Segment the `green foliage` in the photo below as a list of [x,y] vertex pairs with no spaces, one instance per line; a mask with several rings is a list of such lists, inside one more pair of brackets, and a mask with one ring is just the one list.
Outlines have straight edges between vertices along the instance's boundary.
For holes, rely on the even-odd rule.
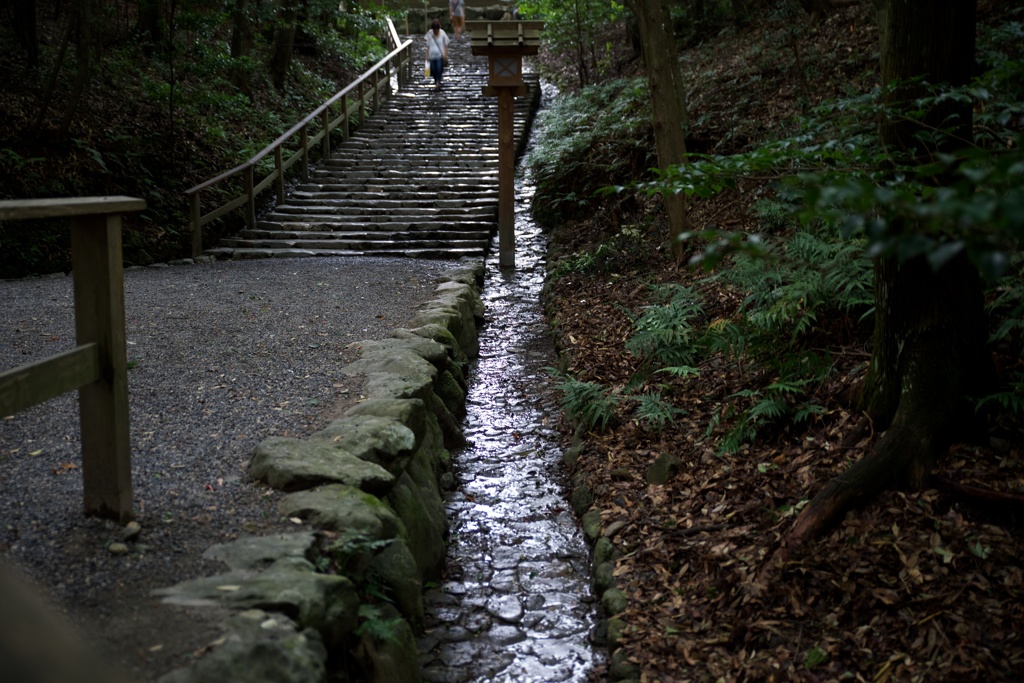
[[[68,140],[54,141],[51,134],[63,114],[65,96],[58,94],[45,114],[41,132],[32,131],[45,74],[53,68],[59,45],[45,40],[40,46],[40,68],[36,73],[20,72],[15,62],[5,84],[5,98],[15,106],[5,108],[10,136],[0,151],[0,183],[5,199],[51,196],[124,195],[146,198],[147,211],[126,217],[124,239],[126,260],[131,263],[143,250],[158,260],[180,257],[189,249],[187,205],[183,191],[234,166],[258,151],[386,53],[379,39],[382,16],[375,5],[362,5],[342,13],[335,0],[306,1],[297,26],[295,52],[285,90],[278,93],[270,84],[266,66],[280,3],[247,3],[248,20],[253,28],[250,54],[232,59],[230,52],[231,18],[223,3],[179,3],[173,17],[165,15],[164,44],[154,45],[133,35],[122,13],[99,8],[94,33],[103,42],[93,66],[90,89],[79,108]],[[0,226],[0,250],[11,256],[0,267],[0,278],[67,269],[70,264],[66,220],[23,229],[16,223]],[[204,193],[204,203],[241,193],[241,179]],[[206,226],[211,239],[240,226],[238,213]],[[76,69],[66,63],[59,73],[57,93],[70,93]],[[37,18],[45,35],[52,29],[50,14]]]
[[[653,193],[677,192],[706,197],[733,186],[740,177],[774,175],[788,194],[802,201],[801,219],[807,224],[822,223],[838,226],[845,237],[865,238],[869,257],[888,253],[904,259],[924,254],[936,268],[965,250],[983,274],[993,280],[1004,272],[1024,230],[1024,136],[1014,123],[1021,119],[1022,104],[1004,97],[1020,87],[1003,81],[1024,74],[1024,64],[1001,64],[965,88],[943,88],[919,84],[929,92],[915,101],[915,109],[909,113],[885,107],[883,90],[820,107],[800,137],[773,143],[748,153],[723,157],[693,155],[691,163],[670,169],[655,180],[637,186]],[[985,109],[986,132],[977,138],[977,144],[952,153],[936,153],[923,164],[908,154],[882,148],[873,129],[877,118],[922,117],[938,104],[950,101],[961,101]],[[743,249],[743,241],[723,241],[704,253],[697,260]],[[922,144],[931,147],[947,139],[947,132],[927,128],[921,135]]]
[[556,387],[563,395],[561,404],[568,418],[577,425],[589,430],[602,431],[616,420],[616,410],[622,402],[622,398],[607,388],[597,383],[579,381],[554,369],[548,369],[553,374],[563,381]]
[[354,634],[359,637],[370,637],[378,641],[398,642],[402,633],[401,626],[404,622],[401,617],[388,617],[388,612],[377,605],[364,603],[359,606],[360,623]]
[[347,530],[339,539],[327,545],[324,549],[324,557],[329,558],[329,565],[334,573],[344,575],[358,582],[362,582],[365,570],[374,554],[391,544],[392,540],[388,539],[383,540],[370,538],[364,535]]
[[551,53],[572,57],[575,66],[574,83],[566,83],[558,73],[545,74],[563,88],[572,85],[582,88],[602,80],[609,74],[615,52],[618,48],[606,39],[608,28],[623,20],[624,5],[614,0],[574,0],[568,3],[563,0],[522,0],[516,4],[521,16],[528,19],[541,19],[545,21],[543,48]]
[[638,228],[626,226],[606,241],[600,244],[592,251],[575,253],[560,259],[549,275],[554,280],[573,274],[584,275],[615,272],[628,262],[645,257],[648,246],[645,242],[643,232]]
[[771,258],[753,258],[745,254],[738,254],[731,264],[715,276],[748,293],[743,306],[749,327],[776,338],[790,337],[790,346],[800,337],[814,329],[818,320],[845,314],[865,315],[873,304],[872,280],[873,272],[871,260],[866,256],[862,240],[843,240],[834,229],[798,231],[785,240],[773,240],[766,249]]
[[611,81],[573,94],[563,94],[552,106],[541,113],[531,149],[525,161],[536,185],[536,194],[532,205],[535,219],[543,226],[550,227],[601,211],[615,209],[621,198],[597,195],[598,190],[610,184],[641,176],[656,163],[650,138],[649,101],[645,82],[641,79]]
[[686,366],[694,363],[698,353],[693,322],[703,314],[698,298],[691,289],[674,284],[653,288],[654,298],[658,303],[645,307],[643,313],[633,320],[634,334],[626,341],[625,348],[630,352],[660,366]]
[[[802,423],[823,412],[824,408],[811,402],[806,393],[806,387],[812,383],[811,378],[786,381],[779,380],[759,389],[745,389],[730,395],[726,414],[736,418],[734,423],[720,440],[717,449],[720,454],[738,452],[744,444],[753,442],[760,431],[770,426]],[[706,433],[710,433],[719,425],[713,422]]]
[[685,410],[676,407],[663,398],[660,391],[644,393],[630,398],[637,402],[634,416],[643,426],[657,432],[673,422],[677,416],[686,414]]

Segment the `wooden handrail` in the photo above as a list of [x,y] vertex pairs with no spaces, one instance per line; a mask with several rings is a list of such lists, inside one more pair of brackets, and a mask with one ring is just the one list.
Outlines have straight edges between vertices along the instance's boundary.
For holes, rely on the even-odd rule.
[[[390,93],[390,74],[397,73],[400,88],[412,78],[412,39],[401,42],[392,20],[388,16],[386,36],[388,43],[395,46],[393,50],[351,83],[330,98],[247,161],[186,191],[190,201],[190,222],[192,234],[192,256],[202,254],[202,226],[241,206],[245,206],[245,222],[250,229],[255,223],[255,197],[269,186],[275,185],[280,196],[284,183],[284,173],[302,158],[302,179],[308,178],[308,159],[310,149],[320,143],[324,157],[330,156],[330,133],[340,126],[343,140],[347,140],[356,124],[361,125],[366,118],[367,99],[372,97],[371,111],[375,113]],[[240,173],[245,175],[245,193],[218,206],[204,215],[201,209],[201,192]],[[274,171],[264,180],[255,183],[253,171],[256,165],[270,154],[274,155]],[[301,136],[300,148],[286,159],[283,153],[285,143],[297,134]],[[340,101],[342,114],[331,120],[329,109]],[[378,80],[381,69],[387,74],[384,97]],[[319,132],[310,137],[309,126],[317,120],[321,124]],[[354,110],[349,107],[349,95],[356,93]]]
[[85,514],[127,521],[132,515],[131,460],[129,428],[123,273],[121,242],[121,213],[145,210],[145,201],[128,196],[97,197],[0,201],[0,220],[70,217],[77,347],[71,350],[0,373],[0,417],[9,415],[78,388],[82,453],[82,467]]

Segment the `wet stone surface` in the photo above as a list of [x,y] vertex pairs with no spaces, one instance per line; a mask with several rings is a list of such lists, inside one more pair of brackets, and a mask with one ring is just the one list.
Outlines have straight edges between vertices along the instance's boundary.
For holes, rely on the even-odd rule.
[[484,300],[487,320],[481,334],[481,355],[472,372],[465,432],[473,445],[453,455],[459,484],[446,501],[452,531],[448,551],[448,578],[425,595],[427,634],[419,643],[424,681],[435,683],[466,683],[472,681],[543,683],[584,681],[600,655],[588,644],[588,633],[596,619],[596,606],[590,589],[589,554],[577,524],[566,502],[555,424],[559,404],[545,367],[555,365],[555,355],[542,315],[539,297],[544,278],[545,239],[527,215],[532,189],[520,178],[516,186],[516,270],[498,268],[496,244],[488,261]]

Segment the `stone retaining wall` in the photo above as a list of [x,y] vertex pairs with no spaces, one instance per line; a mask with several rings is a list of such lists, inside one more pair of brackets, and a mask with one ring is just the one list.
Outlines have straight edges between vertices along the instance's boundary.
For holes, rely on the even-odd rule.
[[445,273],[434,297],[390,340],[362,342],[361,358],[341,371],[363,377],[363,400],[320,431],[304,439],[271,437],[258,444],[249,467],[252,476],[286,493],[279,505],[281,515],[304,520],[314,530],[242,539],[210,548],[203,556],[223,562],[230,571],[156,591],[167,603],[189,606],[217,606],[231,610],[220,643],[189,667],[166,674],[159,683],[222,683],[226,681],[308,683],[351,680],[396,683],[421,681],[414,636],[423,630],[422,586],[439,578],[444,567],[447,526],[441,491],[454,483],[448,449],[466,443],[459,426],[465,410],[466,383],[462,370],[478,352],[477,326],[482,320],[483,260],[465,258],[460,266]]

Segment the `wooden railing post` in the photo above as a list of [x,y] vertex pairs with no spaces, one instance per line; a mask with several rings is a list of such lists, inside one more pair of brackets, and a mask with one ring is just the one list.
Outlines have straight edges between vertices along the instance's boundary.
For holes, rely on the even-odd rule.
[[123,275],[121,256],[121,218],[118,214],[75,216],[70,220],[77,341],[79,345],[94,343],[98,346],[100,378],[81,387],[79,393],[82,445],[82,466],[85,513],[127,521],[132,515],[131,475]]
[[342,113],[342,136],[343,142],[347,142],[350,136],[351,128],[351,116],[348,103],[348,97],[346,96],[341,99]]
[[277,199],[278,204],[284,203],[285,187],[284,177],[285,171],[283,161],[282,145],[278,144],[274,150],[274,158],[276,179],[275,180]]
[[321,142],[321,159],[324,160],[329,159],[331,154],[330,133],[330,117],[329,112],[326,108],[321,115],[321,123],[323,134],[323,138]]
[[255,213],[254,182],[254,169],[252,164],[248,164],[244,171],[245,192],[247,198],[245,214],[245,220],[247,228],[254,229],[256,224]]
[[123,273],[121,243],[121,213],[146,209],[145,201],[131,197],[107,196],[97,197],[0,201],[0,221],[40,218],[70,217],[72,262],[77,344],[75,349],[0,373],[0,416],[9,416],[72,390],[79,390],[83,485],[85,513],[125,521],[132,517],[131,460],[128,404]]
[[302,150],[302,156],[301,177],[303,181],[307,181],[309,177],[309,156],[308,133],[308,126],[303,126],[300,133],[300,138]]
[[365,81],[360,81],[357,89],[358,95],[357,101],[358,109],[358,121],[357,125],[362,126],[364,122],[365,112],[365,97],[364,93],[365,89]]
[[[247,161],[186,191],[193,202],[190,209],[193,234],[193,255],[198,256],[202,250],[202,226],[242,207],[247,228],[254,228],[256,224],[256,196],[275,183],[280,203],[285,173],[301,162],[302,180],[308,180],[310,173],[310,145],[320,141],[323,158],[330,158],[332,151],[330,136],[331,126],[342,125],[341,137],[343,141],[349,140],[355,129],[366,122],[372,105],[372,114],[380,110],[382,101],[395,92],[389,79],[396,69],[400,88],[403,64],[412,78],[412,40],[401,41],[390,17],[387,21],[387,40],[397,46],[345,88],[339,91]],[[199,211],[198,192],[235,178],[237,183],[238,174],[243,174],[244,194],[222,202],[205,216]],[[275,154],[275,170],[256,183],[254,168],[271,154]],[[289,145],[296,135],[301,137],[301,149],[290,155],[285,153],[284,146]],[[337,120],[331,120],[330,110],[340,99],[342,114]],[[310,137],[308,128],[319,118],[321,122],[321,131]],[[387,88],[382,92],[380,80],[383,72],[387,77]],[[367,101],[370,86],[374,89],[372,103]]]
[[203,250],[202,241],[201,207],[200,202],[200,197],[201,191],[196,190],[190,197],[190,203],[191,243],[191,252],[193,258],[201,255]]
[[372,78],[373,88],[372,113],[376,114],[379,110],[380,94],[379,70],[374,70]]

